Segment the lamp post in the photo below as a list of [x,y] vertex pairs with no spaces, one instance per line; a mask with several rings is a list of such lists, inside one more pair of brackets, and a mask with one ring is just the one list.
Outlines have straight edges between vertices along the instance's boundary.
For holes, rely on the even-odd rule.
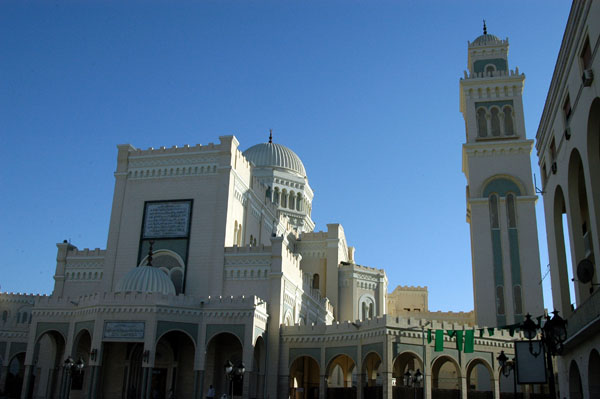
[[513,399],[516,399],[516,359],[514,358],[510,361],[503,351],[503,349],[497,359],[501,369],[502,374],[507,378],[512,370],[513,373]]
[[[552,360],[552,356],[561,354],[563,349],[563,344],[567,337],[566,325],[567,323],[563,318],[559,316],[559,312],[554,310],[552,319],[546,314],[544,325],[540,322],[536,324],[531,318],[530,314],[527,314],[521,328],[525,336],[529,341],[529,351],[535,357],[539,356],[542,352],[542,348],[545,351],[547,367],[550,373],[549,380],[550,397],[553,399],[557,398],[556,394],[554,374]],[[532,341],[537,335],[539,328],[540,332],[540,345],[539,350],[535,350]]]
[[224,364],[224,369],[226,377],[229,381],[229,398],[233,398],[233,380],[242,380],[245,372],[245,366],[243,362],[241,362],[236,366],[229,360]]
[[420,370],[421,369],[417,369],[417,371],[413,374],[411,370],[407,370],[403,375],[404,379],[404,385],[413,388],[414,396],[415,399],[417,398],[417,389],[423,380],[423,375]]
[[85,366],[84,360],[80,357],[76,364],[71,356],[70,356],[64,361],[63,365],[64,375],[65,375],[64,380],[63,398],[68,399],[70,395],[71,383],[71,378],[73,373],[77,372],[81,373]]

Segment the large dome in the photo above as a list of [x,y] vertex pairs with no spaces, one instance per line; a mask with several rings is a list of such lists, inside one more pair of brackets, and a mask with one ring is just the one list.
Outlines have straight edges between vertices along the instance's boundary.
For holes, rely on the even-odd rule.
[[497,36],[490,34],[485,34],[481,35],[475,39],[472,43],[472,45],[479,46],[491,45],[502,44],[502,41]]
[[282,145],[270,142],[255,145],[243,152],[243,155],[257,167],[272,167],[286,169],[294,172],[304,177],[307,175],[303,164],[299,157],[290,149]]
[[175,295],[176,291],[172,282],[165,272],[157,268],[149,266],[140,266],[134,268],[121,278],[119,282],[117,283],[115,291],[118,292],[131,292],[154,293],[159,293],[167,295]]

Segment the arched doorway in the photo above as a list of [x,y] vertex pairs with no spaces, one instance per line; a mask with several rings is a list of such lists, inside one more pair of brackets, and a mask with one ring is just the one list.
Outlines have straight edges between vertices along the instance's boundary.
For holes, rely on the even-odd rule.
[[206,397],[206,392],[212,384],[216,393],[216,397],[220,397],[224,394],[229,395],[231,390],[234,397],[241,397],[243,392],[243,378],[236,377],[230,380],[225,373],[224,366],[226,362],[230,361],[234,366],[238,366],[242,362],[243,356],[243,347],[239,338],[235,334],[224,332],[215,335],[210,339],[206,348],[205,373],[203,388],[205,392],[201,394]]
[[440,356],[433,361],[432,368],[432,393],[434,398],[453,399],[461,399],[461,380],[460,367],[454,359],[448,356]]
[[422,374],[424,373],[423,363],[420,357],[416,354],[412,352],[403,352],[394,360],[393,367],[393,372],[392,376],[395,381],[395,385],[393,388],[393,398],[396,399],[419,399],[423,398],[423,384],[421,381],[417,386],[411,381],[407,381],[404,374],[408,373],[414,376],[417,371]]
[[319,383],[320,369],[316,360],[309,356],[300,356],[291,364],[289,377],[290,381],[289,390],[289,397],[292,399],[319,399]]
[[256,341],[254,347],[253,365],[252,369],[248,374],[248,378],[250,378],[250,397],[258,399],[263,398],[265,385],[264,385],[266,366],[266,346],[263,338],[259,336]]
[[[574,149],[571,154],[569,162],[568,177],[569,212],[570,218],[570,227],[569,231],[572,239],[571,246],[574,250],[574,256],[572,259],[574,269],[582,259],[594,259],[591,230],[590,215],[590,211],[588,203],[588,190],[584,173],[584,169],[581,157],[578,151]],[[590,296],[589,286],[580,283],[576,285],[575,293],[577,306]]]
[[25,353],[19,353],[12,357],[8,363],[8,367],[5,386],[5,395],[9,398],[20,398],[22,386],[23,385],[24,369]]
[[65,339],[62,334],[57,331],[51,330],[41,334],[37,340],[34,351],[33,361],[35,365],[30,378],[29,387],[33,397],[59,397],[68,387],[70,378],[62,367],[62,362],[65,356]]
[[[595,242],[600,242],[598,235],[600,235],[600,187],[592,182],[600,182],[600,97],[596,97],[592,103],[588,116],[587,135],[587,151],[588,165],[591,185],[590,189],[591,193],[591,205],[595,215],[595,223],[597,231],[594,232]],[[600,248],[593,248],[595,259],[592,260],[596,267],[596,272],[592,281],[597,284],[599,278],[600,268],[598,264],[598,257]]]
[[365,384],[363,397],[368,398],[379,399],[383,398],[383,384],[382,377],[379,372],[379,369],[382,363],[381,357],[375,352],[370,352],[363,358],[362,372],[365,377]]
[[91,334],[86,330],[82,330],[75,338],[74,350],[72,352],[72,357],[75,362],[81,360],[85,366],[81,371],[75,371],[70,374],[70,380],[66,389],[70,389],[69,399],[81,399],[86,398],[89,388],[91,374],[88,370],[89,360],[89,354],[91,351]]
[[492,377],[493,373],[490,365],[484,359],[473,359],[467,366],[466,372],[467,374],[467,397],[470,399],[493,399],[494,393],[494,381]]
[[154,399],[167,399],[172,396],[181,398],[192,397],[194,390],[194,367],[195,345],[190,336],[183,332],[179,331],[170,331],[160,337],[156,345],[155,362],[152,372],[152,378],[150,395]]
[[593,349],[590,354],[589,360],[588,371],[589,398],[600,398],[600,378],[598,378],[600,375],[600,355],[596,349]]
[[339,399],[346,398],[351,399],[356,398],[357,393],[355,384],[352,382],[356,381],[356,369],[354,360],[349,356],[344,354],[340,354],[331,359],[327,367],[327,399]]
[[583,399],[583,392],[579,369],[576,362],[572,360],[570,365],[569,372],[569,399]]

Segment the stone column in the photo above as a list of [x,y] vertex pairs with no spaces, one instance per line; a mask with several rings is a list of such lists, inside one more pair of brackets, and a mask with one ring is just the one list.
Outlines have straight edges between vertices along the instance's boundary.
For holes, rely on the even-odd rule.
[[[393,399],[393,388],[392,384],[393,372],[393,352],[392,348],[393,342],[387,334],[384,337],[384,350],[382,362],[380,366],[381,373],[383,376],[383,399]],[[384,370],[381,370],[382,366]]]
[[461,380],[461,398],[464,399],[468,399],[468,391],[467,380],[466,376],[462,376],[460,380]]
[[87,397],[91,399],[95,399],[97,395],[96,390],[100,367],[95,365],[93,366],[89,366],[88,369],[89,374],[90,372],[90,377],[88,391],[88,395]]
[[145,399],[153,399],[152,396],[152,387],[153,371],[153,367],[145,367],[144,369],[145,374],[147,375],[145,387]]
[[289,394],[289,375],[280,375],[278,378],[278,395],[275,397],[271,396],[269,392],[267,392],[267,399],[286,398],[288,398]]
[[356,398],[359,399],[363,399],[364,385],[365,378],[365,374],[361,372],[360,371],[357,375],[358,379],[357,384],[357,394]]
[[[326,398],[327,388],[327,375],[320,375],[319,382],[319,397],[320,399],[324,399]],[[308,392],[305,391],[305,397],[308,397]]]
[[392,399],[393,397],[393,388],[392,383],[393,373],[389,371],[385,371],[382,373],[383,377],[383,398],[386,399]]
[[[8,365],[2,365],[4,366],[0,367],[0,392],[4,392],[6,387],[5,387],[8,370]],[[6,356],[5,359],[7,359]]]
[[194,391],[193,398],[196,399],[203,398],[204,396],[204,370],[195,370],[194,375]]
[[493,386],[494,392],[494,399],[500,399],[500,382],[499,378],[495,378],[497,379],[493,379],[493,380],[494,388]]
[[21,399],[28,399],[31,395],[30,388],[31,384],[30,383],[32,372],[33,365],[27,365],[25,366],[24,375],[22,389]]

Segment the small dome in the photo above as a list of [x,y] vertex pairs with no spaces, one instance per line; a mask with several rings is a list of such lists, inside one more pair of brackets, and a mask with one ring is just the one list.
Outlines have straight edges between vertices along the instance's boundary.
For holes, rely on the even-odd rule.
[[172,282],[165,272],[157,268],[149,266],[140,266],[132,269],[124,276],[120,280],[117,284],[115,291],[118,292],[131,292],[154,293],[159,293],[167,295],[176,295],[176,291]]
[[304,177],[307,175],[303,164],[299,157],[290,149],[282,145],[270,142],[255,145],[243,152],[243,155],[250,161],[259,167],[272,167],[286,169],[294,172]]
[[500,39],[496,36],[491,34],[483,34],[476,38],[471,44],[477,46],[494,45],[498,44],[502,44],[502,40]]

